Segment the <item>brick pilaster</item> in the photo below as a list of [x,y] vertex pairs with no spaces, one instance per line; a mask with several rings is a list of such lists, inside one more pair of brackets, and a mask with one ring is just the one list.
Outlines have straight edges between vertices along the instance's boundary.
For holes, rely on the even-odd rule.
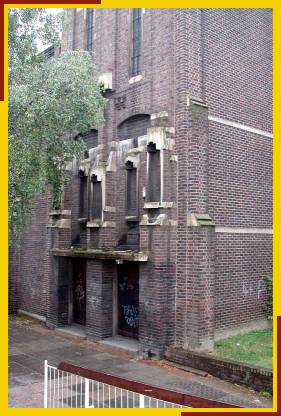
[[70,212],[66,210],[61,211],[54,211],[50,213],[50,220],[47,229],[48,236],[47,238],[48,258],[47,262],[48,266],[47,268],[49,276],[48,282],[47,303],[47,326],[52,328],[54,327],[66,325],[69,323],[69,286],[71,281],[70,274],[69,259],[62,257],[53,256],[49,251],[53,248],[69,248],[71,241]]
[[87,262],[87,287],[86,291],[87,295],[87,304],[86,308],[87,312],[86,327],[86,333],[87,337],[95,340],[99,340],[113,335],[113,280],[115,273],[115,266],[114,262],[103,262],[98,260],[88,259]]

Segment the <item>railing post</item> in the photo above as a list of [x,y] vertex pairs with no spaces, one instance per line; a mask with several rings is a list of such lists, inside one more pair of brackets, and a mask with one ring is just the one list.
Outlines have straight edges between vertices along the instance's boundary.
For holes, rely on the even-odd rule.
[[48,364],[47,360],[44,360],[44,408],[47,408],[48,406]]
[[89,379],[86,378],[85,381],[85,408],[89,408]]
[[145,407],[144,402],[144,395],[140,394],[139,397],[139,408],[144,408]]

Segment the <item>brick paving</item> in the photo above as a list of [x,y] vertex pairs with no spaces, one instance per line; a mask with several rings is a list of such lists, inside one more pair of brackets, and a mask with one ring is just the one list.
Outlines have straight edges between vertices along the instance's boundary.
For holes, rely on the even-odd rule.
[[138,359],[133,353],[117,350],[101,344],[64,335],[54,331],[48,330],[45,326],[28,319],[11,318],[9,325],[9,407],[38,408],[43,407],[43,363],[46,358],[51,365],[57,366],[60,361],[66,361],[99,371],[102,371],[157,386],[211,399],[238,405],[244,407],[272,407],[271,402],[246,388],[234,385],[211,376],[203,377],[172,367],[161,361],[147,361]]

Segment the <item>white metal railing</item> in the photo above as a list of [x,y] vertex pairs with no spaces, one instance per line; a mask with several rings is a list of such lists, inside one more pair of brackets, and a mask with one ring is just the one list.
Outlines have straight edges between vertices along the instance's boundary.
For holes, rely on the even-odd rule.
[[[100,381],[93,380],[61,370],[48,364],[47,360],[44,361],[44,408],[179,408],[188,407],[178,404],[158,399],[142,394],[112,385],[104,383]],[[146,391],[149,395],[149,390]]]

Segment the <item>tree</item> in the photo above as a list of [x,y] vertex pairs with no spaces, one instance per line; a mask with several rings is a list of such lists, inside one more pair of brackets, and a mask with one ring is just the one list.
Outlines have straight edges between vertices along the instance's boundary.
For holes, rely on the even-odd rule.
[[74,133],[85,133],[103,121],[103,111],[106,101],[97,80],[96,69],[92,61],[91,55],[85,51],[66,51],[56,58],[46,59],[43,54],[39,54],[36,39],[38,31],[43,40],[48,44],[50,40],[57,42],[60,25],[54,17],[50,17],[41,9],[11,9],[9,16],[9,167],[9,245],[13,245],[25,227],[30,206],[35,196],[44,191],[45,187],[49,184],[53,192],[53,205],[56,210],[60,207],[63,187],[67,179],[66,164],[75,157],[81,157],[86,145],[80,140],[73,140]]

